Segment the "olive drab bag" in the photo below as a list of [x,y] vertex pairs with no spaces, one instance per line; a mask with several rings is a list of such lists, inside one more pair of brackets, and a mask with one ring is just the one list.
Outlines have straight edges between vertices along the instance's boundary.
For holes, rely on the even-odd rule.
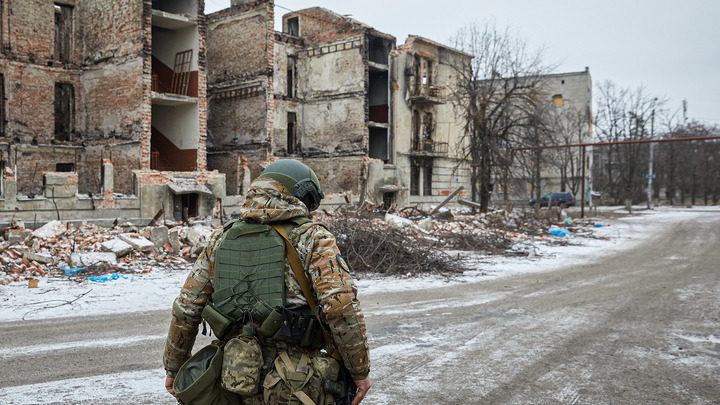
[[225,390],[221,387],[220,380],[223,358],[223,347],[216,344],[211,344],[201,349],[190,358],[179,370],[173,384],[173,388],[180,404],[189,405],[243,405],[239,396]]

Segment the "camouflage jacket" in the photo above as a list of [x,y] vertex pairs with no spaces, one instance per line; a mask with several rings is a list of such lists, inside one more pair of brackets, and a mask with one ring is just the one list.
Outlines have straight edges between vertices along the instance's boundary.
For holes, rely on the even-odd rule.
[[[313,225],[301,234],[292,231],[289,236],[296,249],[312,287],[321,314],[329,323],[333,340],[346,366],[354,379],[364,379],[369,373],[370,362],[364,317],[357,295],[357,288],[337,247],[334,236],[320,225]],[[197,259],[172,307],[172,319],[164,353],[164,366],[168,377],[174,377],[181,366],[190,357],[201,320],[202,310],[214,291],[214,257],[222,232],[221,228],[213,233],[207,246]],[[271,223],[284,221],[299,216],[309,216],[307,208],[275,180],[259,178],[251,184],[247,198],[241,210],[241,218],[247,222]],[[286,288],[286,305],[290,307],[308,304],[290,267],[286,262],[285,280]]]

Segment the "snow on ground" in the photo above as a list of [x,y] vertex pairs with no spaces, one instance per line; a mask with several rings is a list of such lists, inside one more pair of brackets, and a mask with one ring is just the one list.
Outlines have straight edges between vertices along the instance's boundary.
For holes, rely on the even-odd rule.
[[[480,282],[487,278],[510,277],[518,274],[547,271],[571,263],[589,263],[602,257],[633,247],[647,236],[682,220],[694,217],[708,211],[720,213],[720,207],[699,207],[692,209],[659,208],[651,211],[635,211],[633,216],[601,217],[595,221],[603,227],[593,227],[590,235],[572,235],[562,238],[570,244],[561,247],[538,239],[519,246],[520,250],[530,253],[525,257],[467,256],[465,260],[473,270],[451,277],[434,276],[410,277],[365,277],[358,280],[361,300],[372,293],[425,289],[461,283]],[[32,319],[134,312],[162,309],[169,309],[189,270],[189,268],[170,270],[158,267],[149,273],[133,275],[102,283],[89,281],[83,283],[57,278],[41,278],[37,288],[28,288],[27,282],[17,282],[0,287],[0,322],[11,322]],[[109,403],[118,398],[134,398],[135,403],[169,404],[174,403],[162,386],[164,371],[160,368],[156,369],[56,381],[0,389],[0,402],[13,404],[86,403]],[[12,352],[0,352],[1,357],[30,355],[34,352],[65,349],[74,345],[121,345],[130,342],[110,340],[73,342],[52,346],[14,348]],[[376,350],[402,351],[402,347],[383,347]],[[365,313],[370,317],[381,313]],[[685,340],[693,337],[679,336]],[[442,301],[434,304],[442,307]],[[624,210],[613,208],[624,214]],[[163,339],[161,335],[152,339]],[[46,395],[38,396],[39,391]]]
[[[530,255],[520,257],[468,255],[464,258],[467,266],[474,269],[450,278],[436,275],[413,277],[388,277],[370,276],[357,280],[361,296],[381,292],[428,289],[453,283],[479,282],[488,277],[506,277],[525,273],[546,271],[568,263],[587,263],[614,252],[631,248],[645,237],[675,221],[711,210],[720,213],[720,207],[698,207],[693,209],[680,209],[662,208],[649,211],[635,210],[634,215],[615,218],[600,217],[595,222],[604,226],[592,228],[592,237],[572,235],[565,237],[548,236],[549,240],[561,238],[570,244],[565,246],[551,244],[537,240],[524,241],[519,247]],[[177,296],[189,270],[189,264],[186,268],[169,269],[157,266],[150,272],[123,276],[116,280],[105,282],[88,281],[80,283],[62,278],[40,278],[37,288],[28,288],[28,281],[11,283],[0,288],[0,322],[73,316],[80,316],[135,312],[170,308],[173,300]],[[628,213],[618,208],[607,208],[623,213]]]

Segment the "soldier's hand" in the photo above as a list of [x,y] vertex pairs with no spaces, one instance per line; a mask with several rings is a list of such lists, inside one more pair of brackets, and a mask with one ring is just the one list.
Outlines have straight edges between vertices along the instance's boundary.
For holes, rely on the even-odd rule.
[[165,387],[168,392],[175,397],[175,393],[173,389],[173,385],[174,379],[175,378],[167,377],[165,383]]
[[370,377],[369,376],[364,379],[360,380],[356,380],[354,381],[358,389],[356,394],[353,400],[351,405],[356,405],[360,404],[365,397],[370,388],[371,388],[372,384]]

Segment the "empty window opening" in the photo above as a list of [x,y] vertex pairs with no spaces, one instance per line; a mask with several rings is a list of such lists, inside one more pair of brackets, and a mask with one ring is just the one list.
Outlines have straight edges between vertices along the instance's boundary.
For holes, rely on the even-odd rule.
[[55,120],[55,140],[60,141],[71,141],[74,121],[74,92],[73,85],[68,83],[56,83],[55,88],[55,98],[54,102]]
[[287,29],[286,33],[287,33],[294,36],[299,36],[299,19],[298,17],[295,17],[287,19]]
[[369,157],[382,160],[386,163],[389,163],[388,144],[388,130],[385,128],[371,127],[369,133]]
[[70,63],[72,32],[72,7],[66,5],[54,4],[55,14],[55,40],[54,59],[66,63]]
[[384,211],[388,211],[394,204],[394,193],[383,193],[383,205],[382,207]]
[[4,81],[4,75],[0,74],[0,137],[5,137],[5,102]]
[[297,118],[296,113],[287,113],[287,154],[296,154],[300,153],[300,143],[297,134]]
[[563,106],[564,104],[564,100],[562,95],[561,94],[557,94],[552,97],[554,107],[555,106]]
[[369,61],[384,65],[388,65],[389,54],[392,49],[392,41],[378,37],[370,37],[368,53],[369,53]]
[[1,173],[0,177],[0,196],[4,196],[4,174],[6,165],[6,161],[4,160],[0,160],[0,175]]
[[420,194],[420,167],[415,164],[411,166],[410,189],[410,195],[416,196]]
[[432,165],[427,165],[429,166],[424,167],[423,176],[423,195],[427,196],[431,196],[432,194]]
[[296,71],[296,58],[292,56],[289,56],[287,62],[287,96],[291,98],[296,98],[296,83],[295,79]]
[[75,170],[75,164],[73,163],[57,163],[56,166],[56,172],[74,172]]
[[186,222],[191,218],[198,216],[198,193],[189,193],[187,194],[174,195],[174,206],[173,215],[175,220]]
[[412,125],[413,141],[413,150],[421,150],[421,135],[420,137],[421,132],[420,130],[422,125],[421,123],[420,116],[419,112],[415,110],[413,113]]

